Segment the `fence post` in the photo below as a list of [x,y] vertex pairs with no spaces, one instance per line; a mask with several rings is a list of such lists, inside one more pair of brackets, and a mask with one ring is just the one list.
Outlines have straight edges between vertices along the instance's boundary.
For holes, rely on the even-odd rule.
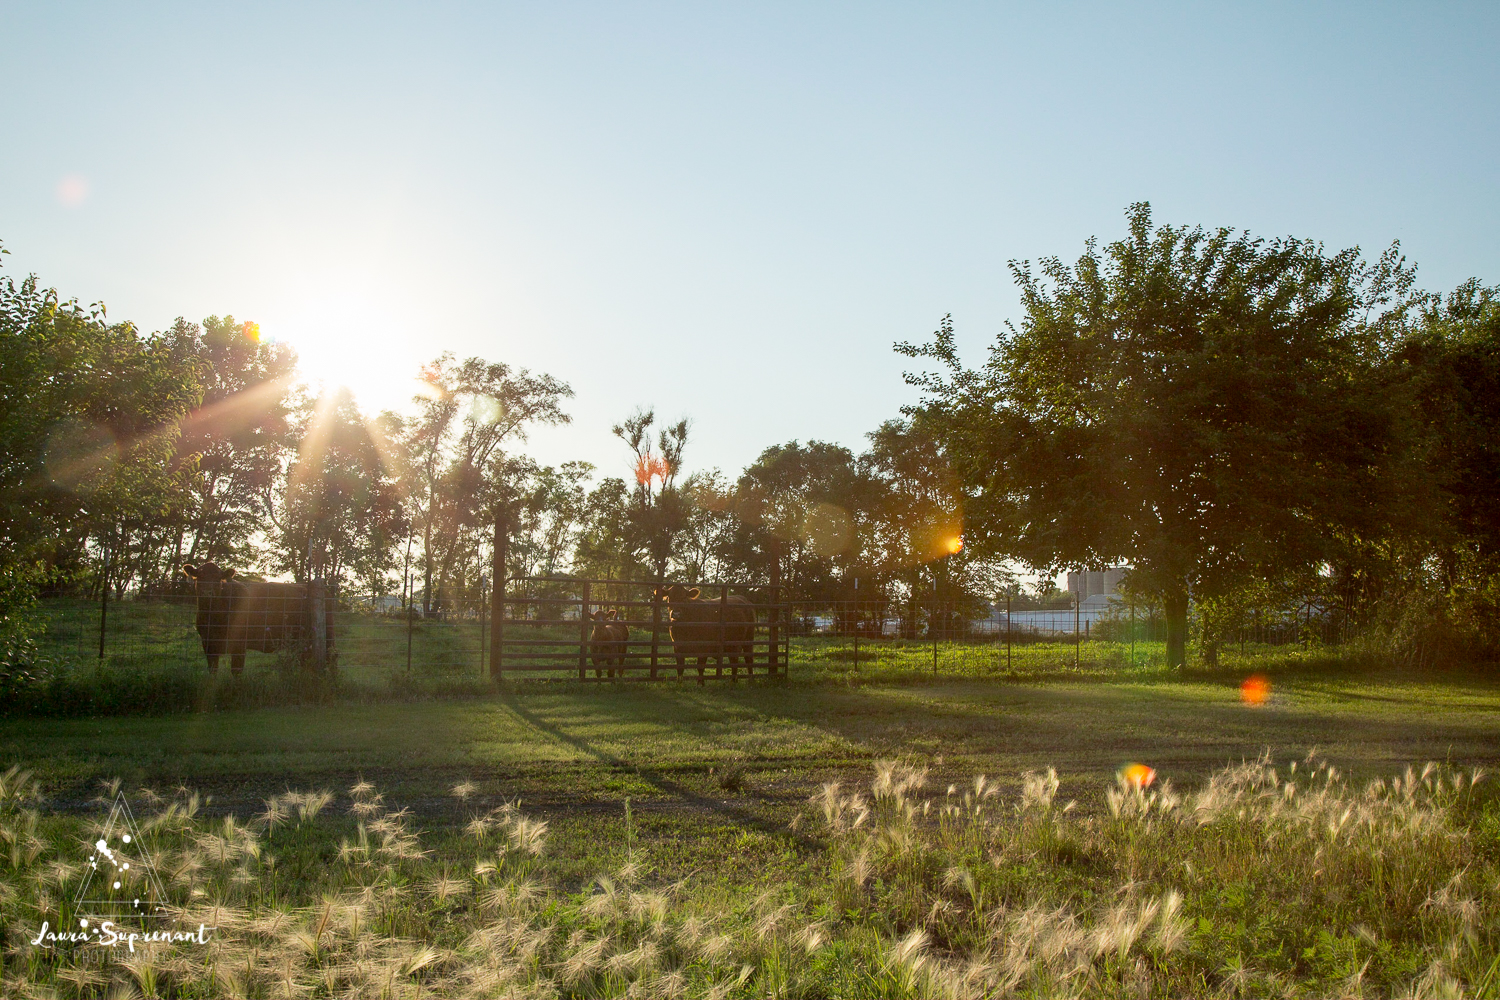
[[859,663],[859,643],[860,617],[858,589],[859,585],[858,577],[854,577],[854,605],[853,609],[854,625],[854,669],[857,674],[860,670]]
[[590,601],[590,586],[588,582],[583,582],[580,600],[580,633],[579,680],[586,680],[587,657],[591,630],[589,609]]
[[102,661],[105,655],[105,642],[109,585],[110,551],[107,545],[104,552],[104,558],[101,582],[101,601],[99,635],[98,659]]
[[938,645],[937,628],[938,612],[936,567],[934,563],[933,575],[932,608],[929,618],[929,630],[932,636],[933,644],[933,676],[935,680],[938,675]]
[[[716,675],[722,678],[722,668],[725,660],[729,659],[727,651],[727,611],[728,585],[721,585],[721,592],[719,614],[719,645],[720,653]],[[732,679],[738,680],[738,657],[731,662],[731,673]]]
[[321,577],[311,581],[308,588],[308,604],[312,619],[312,643],[313,665],[316,672],[323,673],[327,665],[327,649],[326,583]]
[[1006,606],[1006,658],[1007,672],[1010,672],[1012,668],[1012,629],[1011,608],[1012,596],[1008,591]]
[[1133,600],[1130,604],[1130,630],[1131,652],[1131,665],[1133,669],[1136,664],[1136,637],[1135,610]]
[[781,547],[779,541],[774,541],[771,547],[770,581],[768,591],[773,603],[768,610],[768,670],[771,677],[777,674],[780,641],[779,614],[782,602],[781,565]]
[[503,677],[503,625],[507,531],[505,511],[501,510],[496,519],[492,555],[491,579],[490,638],[490,677],[498,682]]
[[1074,591],[1075,609],[1075,669],[1081,668],[1081,635],[1080,631],[1081,601],[1079,593]]
[[479,655],[480,677],[484,678],[486,671],[486,630],[487,626],[486,615],[487,608],[486,599],[486,585],[487,581],[485,575],[481,574],[479,578]]
[[411,574],[407,572],[407,589],[408,593],[407,606],[407,640],[406,663],[406,672],[410,674],[412,666],[412,652],[414,621],[414,605]]
[[652,623],[650,653],[650,680],[656,680],[659,660],[659,634],[661,622],[661,602],[660,595],[661,587],[659,579],[657,584],[653,586],[652,599]]

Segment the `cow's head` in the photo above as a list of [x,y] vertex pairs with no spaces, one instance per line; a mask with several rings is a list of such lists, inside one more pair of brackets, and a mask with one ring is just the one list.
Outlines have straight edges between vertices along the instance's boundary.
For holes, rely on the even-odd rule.
[[697,600],[701,592],[697,587],[690,588],[677,584],[662,588],[658,588],[655,592],[656,599],[665,601],[669,603],[685,603]]
[[613,624],[618,616],[618,612],[614,609],[607,611],[601,610],[590,615],[593,622],[591,638],[600,641],[615,638]]
[[230,582],[237,572],[231,568],[222,569],[216,564],[209,560],[195,567],[189,563],[181,567],[181,571],[184,576],[195,581],[199,586],[200,591],[206,587],[211,590],[216,590],[219,584]]

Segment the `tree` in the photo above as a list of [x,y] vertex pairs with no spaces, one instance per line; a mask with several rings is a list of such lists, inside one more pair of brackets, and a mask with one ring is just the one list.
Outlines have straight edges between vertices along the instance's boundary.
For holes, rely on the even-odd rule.
[[966,542],[992,554],[1013,556],[1046,571],[1132,560],[1138,584],[1159,593],[1168,623],[1168,663],[1183,664],[1189,594],[1214,593],[1256,574],[1318,563],[1327,556],[1337,535],[1380,535],[1390,508],[1389,467],[1396,439],[1392,416],[1371,373],[1404,320],[1412,274],[1394,247],[1372,266],[1354,249],[1326,257],[1320,245],[1298,239],[1261,240],[1225,229],[1153,227],[1149,204],[1139,203],[1128,209],[1129,237],[1098,251],[1093,240],[1071,269],[1055,258],[1042,261],[1038,277],[1027,262],[1010,264],[1026,311],[1019,330],[1008,324],[981,369],[968,370],[959,359],[950,319],[925,346],[897,345],[899,353],[938,360],[947,373],[906,376],[927,392],[920,413],[932,422],[967,492]]
[[779,548],[785,593],[795,600],[828,600],[847,598],[845,581],[859,565],[862,549],[860,512],[866,507],[864,483],[852,453],[842,446],[814,440],[805,445],[795,441],[767,448],[742,474],[737,485],[737,507],[743,526],[739,549],[747,560],[769,562],[774,548]]
[[[143,337],[131,323],[109,323],[101,303],[85,308],[40,285],[32,275],[18,285],[10,279],[0,280],[0,564],[11,581],[86,577],[99,585],[105,549],[113,557],[111,577],[122,586],[129,577],[153,573],[162,542],[161,524],[181,515],[187,466],[174,458],[181,420],[202,396],[194,345],[172,331]],[[25,587],[7,587],[6,593],[23,593]]]
[[169,332],[193,347],[202,393],[200,405],[183,423],[178,448],[179,462],[187,468],[189,507],[175,529],[169,574],[184,560],[191,562],[209,559],[224,563],[246,560],[254,537],[266,527],[266,493],[279,487],[289,452],[295,447],[290,419],[296,356],[287,346],[261,341],[257,324],[210,316],[199,326],[178,318]]
[[642,409],[611,429],[634,453],[634,487],[626,518],[626,541],[629,551],[649,565],[654,583],[661,585],[688,519],[688,504],[676,485],[688,436],[689,421],[684,419],[659,431],[654,451],[650,432],[656,418],[652,409]]
[[402,442],[413,516],[421,531],[424,586],[424,614],[431,611],[434,575],[442,587],[460,587],[483,572],[480,553],[502,508],[508,511],[522,498],[508,487],[506,443],[512,438],[522,438],[530,424],[557,425],[571,419],[561,410],[561,400],[572,397],[572,390],[560,381],[475,357],[459,362],[447,352],[421,370],[426,392],[416,398],[421,412],[403,426]]
[[[872,446],[859,460],[874,493],[869,508],[870,540],[867,559],[888,591],[892,589],[906,601],[902,621],[903,635],[915,636],[920,602],[930,593],[959,620],[978,610],[1010,580],[997,560],[964,543],[964,490],[942,445],[925,419],[887,421],[867,436]],[[943,627],[955,627],[956,620]]]

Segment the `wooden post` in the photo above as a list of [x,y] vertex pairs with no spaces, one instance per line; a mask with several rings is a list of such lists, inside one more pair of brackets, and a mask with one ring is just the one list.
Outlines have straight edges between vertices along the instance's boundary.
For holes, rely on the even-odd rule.
[[324,580],[320,577],[311,581],[308,587],[308,606],[312,619],[312,648],[313,666],[316,672],[321,673],[325,671],[327,666],[327,642],[326,585]]
[[503,509],[496,517],[492,555],[490,635],[490,677],[498,682],[503,676],[503,628],[507,531],[506,515]]
[[579,663],[579,680],[586,679],[588,653],[591,632],[589,608],[590,602],[590,584],[583,582],[580,600],[580,640]]
[[1133,599],[1130,605],[1130,630],[1131,652],[1131,661],[1132,669],[1136,664],[1136,638],[1135,611]]
[[1079,627],[1081,612],[1081,600],[1079,592],[1075,592],[1075,670],[1080,668],[1081,662],[1081,636]]
[[410,674],[412,666],[412,652],[414,621],[414,601],[412,597],[412,579],[408,572],[407,579],[408,598],[407,603],[407,639],[406,662],[406,672]]

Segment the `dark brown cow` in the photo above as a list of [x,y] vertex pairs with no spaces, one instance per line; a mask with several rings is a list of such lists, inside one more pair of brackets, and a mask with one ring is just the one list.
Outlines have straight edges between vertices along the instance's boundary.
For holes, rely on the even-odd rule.
[[607,667],[610,678],[616,675],[615,664],[619,667],[620,676],[624,676],[624,668],[629,632],[628,625],[617,621],[617,610],[605,611],[601,610],[591,615],[593,622],[590,643],[591,660],[596,670],[596,678],[603,677]]
[[753,675],[753,649],[755,609],[746,598],[730,594],[724,604],[714,599],[702,600],[700,589],[673,585],[655,591],[657,599],[666,601],[669,608],[671,638],[680,678],[689,657],[696,657],[699,670],[699,682],[703,682],[705,664],[709,658],[716,658],[722,666],[726,659],[733,664],[741,657]]
[[232,674],[239,675],[243,670],[247,650],[271,652],[296,645],[310,635],[311,617],[308,605],[306,584],[247,582],[234,579],[236,570],[221,568],[211,561],[198,566],[184,565],[181,573],[196,582],[197,602],[196,624],[210,673],[217,673],[220,655],[230,655]]

